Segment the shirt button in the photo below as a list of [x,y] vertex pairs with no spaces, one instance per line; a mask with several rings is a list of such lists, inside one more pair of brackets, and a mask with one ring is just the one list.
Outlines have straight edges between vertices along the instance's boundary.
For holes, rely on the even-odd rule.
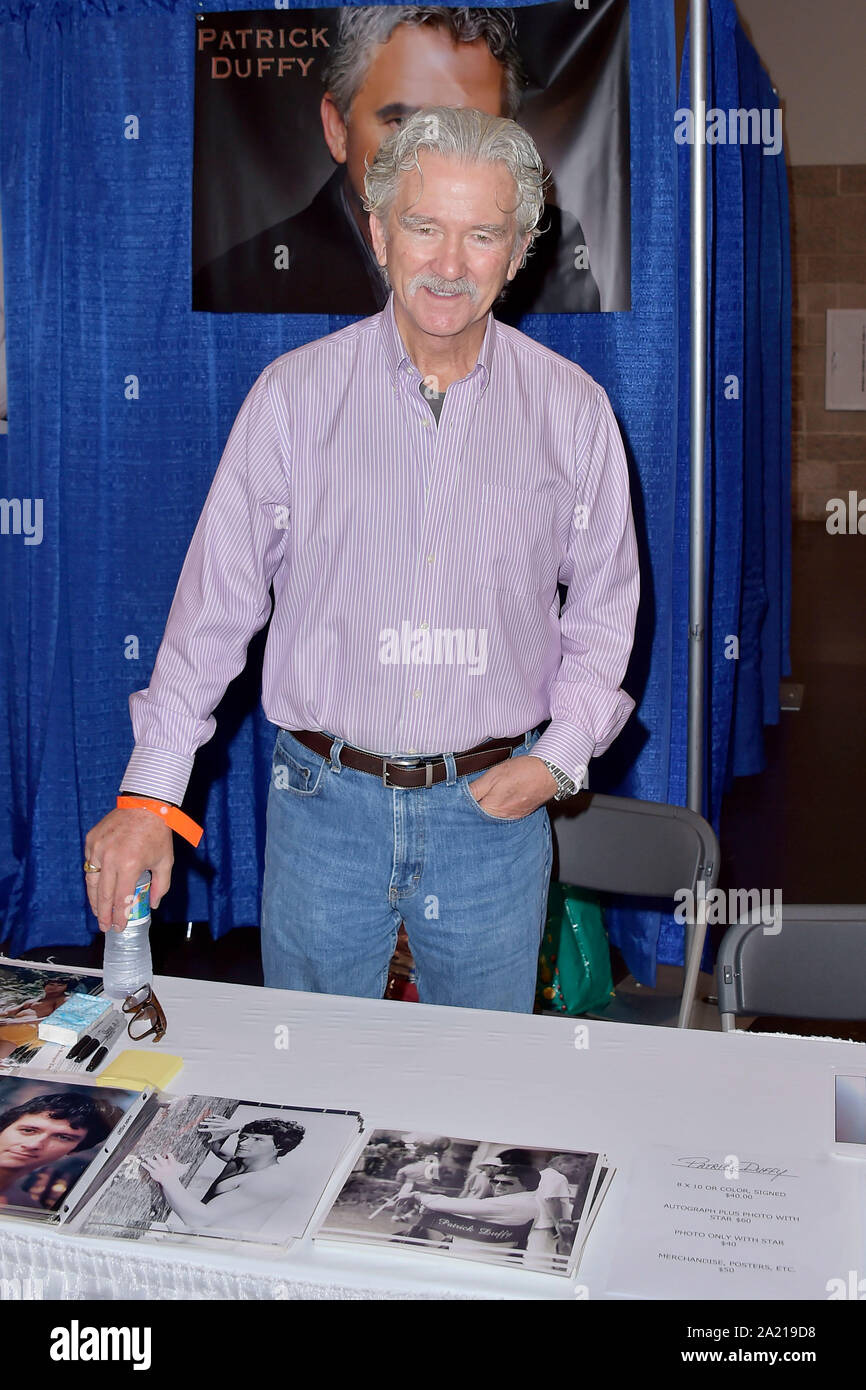
[[429,629],[429,623],[426,621],[419,623],[420,630],[425,630],[425,631]]
[[422,419],[421,422],[422,427],[428,428],[430,423],[428,419]]
[[409,755],[412,756],[417,756],[417,751],[414,747],[409,750]]
[[428,564],[433,564],[435,559],[435,555],[431,554],[426,557]]
[[416,689],[413,693],[413,697],[416,699],[420,698],[422,693],[420,689]]

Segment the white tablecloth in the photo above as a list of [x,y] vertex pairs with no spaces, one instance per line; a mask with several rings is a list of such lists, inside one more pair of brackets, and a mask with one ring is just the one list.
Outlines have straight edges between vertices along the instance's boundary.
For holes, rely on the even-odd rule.
[[[614,1164],[627,1164],[652,1145],[690,1140],[720,1151],[826,1153],[833,1141],[835,1070],[862,1071],[866,1052],[862,1045],[812,1039],[652,1028],[304,994],[160,977],[155,986],[168,1015],[169,1031],[159,1049],[184,1056],[185,1065],[168,1090],[260,1101],[361,1110],[367,1124],[532,1146],[607,1152]],[[0,1279],[41,1281],[36,1296],[98,1299],[574,1298],[572,1282],[558,1277],[429,1255],[314,1244],[309,1236],[276,1256],[243,1253],[233,1245],[219,1250],[87,1238],[9,1220],[0,1223]],[[605,1265],[625,1195],[622,1175],[615,1181],[589,1242],[578,1277],[592,1298],[605,1296]],[[284,1026],[289,1030],[289,1049],[275,1045]],[[659,1297],[657,1270],[645,1292]],[[839,1252],[840,1268],[847,1268],[848,1250]],[[335,1180],[322,1207],[341,1184]]]

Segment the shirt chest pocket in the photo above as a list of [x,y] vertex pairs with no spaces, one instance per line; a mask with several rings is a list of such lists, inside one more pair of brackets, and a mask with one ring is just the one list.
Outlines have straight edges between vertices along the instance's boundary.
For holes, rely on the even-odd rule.
[[476,583],[483,588],[529,594],[546,593],[554,587],[559,566],[555,525],[554,497],[552,492],[482,483],[477,492],[477,549],[474,568]]

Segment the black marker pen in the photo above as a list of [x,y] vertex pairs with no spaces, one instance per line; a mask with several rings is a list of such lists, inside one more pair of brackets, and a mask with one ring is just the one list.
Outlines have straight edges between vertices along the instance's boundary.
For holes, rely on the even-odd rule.
[[101,1065],[117,1038],[123,1030],[126,1022],[122,1015],[116,1014],[111,1026],[104,1034],[97,1049],[86,1068],[87,1073],[95,1071],[97,1067]]
[[76,1041],[67,1053],[64,1060],[70,1061],[78,1059],[79,1054],[86,1044],[92,1041],[89,1035],[85,1034]]

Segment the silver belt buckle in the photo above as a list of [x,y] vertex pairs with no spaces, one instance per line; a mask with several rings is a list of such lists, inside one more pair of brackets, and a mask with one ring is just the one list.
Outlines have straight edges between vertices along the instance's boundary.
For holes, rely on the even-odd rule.
[[410,768],[419,768],[426,760],[426,774],[425,787],[433,786],[433,769],[432,762],[419,757],[411,758],[395,758],[383,759],[382,783],[385,788],[391,788],[395,786],[388,779],[388,770],[389,764]]

